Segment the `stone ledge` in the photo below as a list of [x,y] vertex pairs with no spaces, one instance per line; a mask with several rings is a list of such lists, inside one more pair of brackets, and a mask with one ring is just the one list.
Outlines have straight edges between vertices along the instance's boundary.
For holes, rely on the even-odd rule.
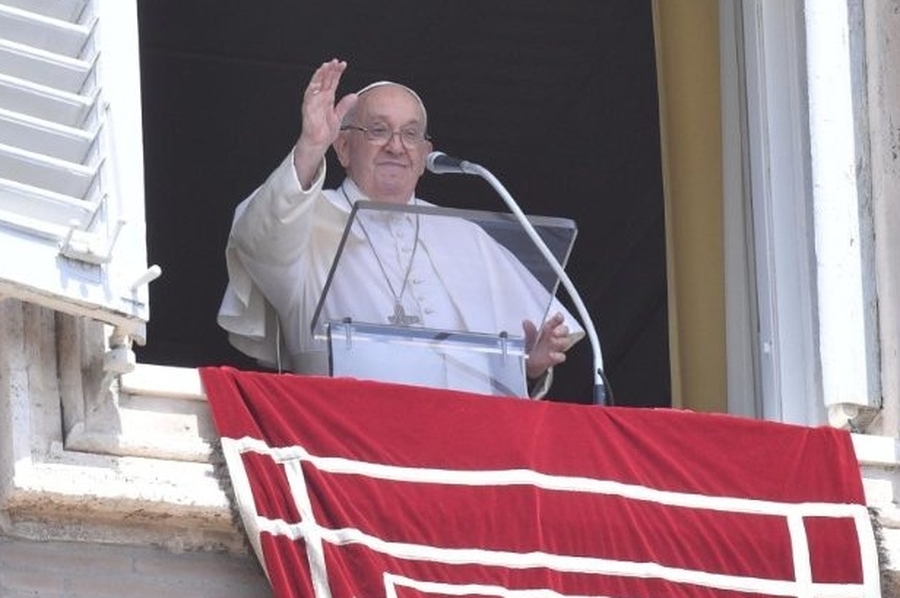
[[[179,550],[212,550],[244,553],[248,550],[245,534],[232,510],[227,471],[217,453],[218,439],[196,369],[138,365],[132,373],[118,377],[113,389],[96,393],[79,391],[105,387],[87,383],[98,377],[79,349],[97,336],[92,327],[83,331],[43,310],[15,305],[4,308],[8,316],[0,329],[8,333],[0,338],[0,502],[0,532],[15,537],[42,540],[68,540],[160,545]],[[59,330],[68,333],[62,345],[75,348],[57,363],[54,350]],[[66,415],[73,424],[64,434],[63,424]]]
[[182,550],[222,550],[230,552],[245,552],[246,546],[243,530],[233,517],[229,498],[212,465],[147,459],[98,456],[60,451],[51,462],[20,462],[15,465],[12,477],[0,501],[4,515],[0,525],[7,534],[35,539],[84,540],[138,544],[162,544]]
[[858,460],[863,467],[879,467],[889,469],[894,469],[900,467],[900,443],[897,438],[882,436],[851,434],[853,445]]
[[66,435],[65,446],[67,450],[122,456],[144,457],[204,463],[209,461],[217,436],[197,369],[155,365],[137,364],[132,371],[119,377],[117,401],[104,403],[74,423]]

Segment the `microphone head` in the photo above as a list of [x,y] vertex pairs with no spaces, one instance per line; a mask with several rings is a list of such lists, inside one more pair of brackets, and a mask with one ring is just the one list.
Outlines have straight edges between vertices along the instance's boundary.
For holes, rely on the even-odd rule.
[[469,163],[459,159],[451,157],[440,151],[433,151],[426,157],[426,168],[431,172],[437,174],[455,173],[460,174],[468,174]]
[[428,154],[426,161],[426,167],[429,171],[434,173],[439,174],[443,172],[440,168],[440,166],[436,165],[436,162],[440,162],[442,158],[446,158],[448,156],[443,152],[437,151],[433,151]]

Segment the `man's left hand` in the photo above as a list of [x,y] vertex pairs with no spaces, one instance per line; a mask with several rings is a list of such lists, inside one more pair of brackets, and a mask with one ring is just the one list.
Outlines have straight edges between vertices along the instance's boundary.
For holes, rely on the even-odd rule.
[[570,347],[569,328],[564,323],[564,316],[560,313],[556,313],[544,322],[539,331],[531,320],[523,320],[523,325],[528,356],[526,363],[526,374],[529,379],[536,379],[543,375],[548,369],[565,361],[566,357],[565,351]]

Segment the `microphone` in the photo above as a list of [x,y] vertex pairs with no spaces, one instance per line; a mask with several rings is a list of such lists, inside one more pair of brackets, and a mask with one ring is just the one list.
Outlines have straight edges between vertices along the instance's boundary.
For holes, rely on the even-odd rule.
[[474,165],[464,160],[451,157],[444,153],[437,151],[433,151],[427,156],[426,163],[426,169],[435,174],[477,174]]
[[569,277],[516,202],[503,185],[493,174],[481,165],[450,157],[443,152],[433,151],[426,158],[426,169],[435,174],[475,174],[487,181],[501,197],[551,267],[572,300],[581,319],[591,345],[594,364],[594,375],[593,404],[602,405],[612,404],[612,392],[604,372],[602,351],[597,332],[589,313],[580,295]]

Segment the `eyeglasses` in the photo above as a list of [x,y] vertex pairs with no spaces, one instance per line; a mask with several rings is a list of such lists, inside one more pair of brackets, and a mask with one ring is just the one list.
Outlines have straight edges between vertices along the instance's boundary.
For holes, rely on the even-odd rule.
[[410,149],[414,148],[419,144],[431,139],[426,133],[417,128],[404,128],[397,131],[394,131],[387,127],[381,125],[377,125],[370,127],[363,127],[352,125],[342,125],[341,131],[353,130],[361,132],[366,140],[372,144],[385,145],[389,143],[397,134],[405,147]]

